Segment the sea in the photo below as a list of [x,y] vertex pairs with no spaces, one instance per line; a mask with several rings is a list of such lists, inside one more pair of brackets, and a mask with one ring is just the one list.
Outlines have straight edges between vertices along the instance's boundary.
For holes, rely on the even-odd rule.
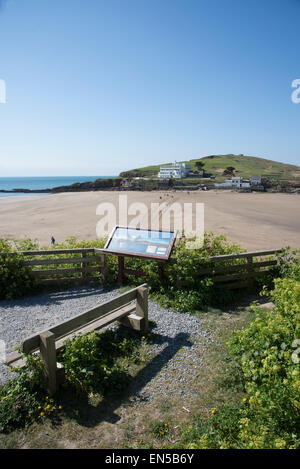
[[[70,185],[74,183],[80,182],[84,182],[93,181],[96,179],[104,179],[114,177],[112,176],[58,176],[50,177],[0,177],[0,190],[27,189],[34,190],[49,189],[60,186]],[[25,193],[0,193],[0,198],[7,197],[18,197],[22,196],[31,197],[43,194],[43,195],[47,196],[49,194],[41,193],[42,194],[35,193],[31,194]]]

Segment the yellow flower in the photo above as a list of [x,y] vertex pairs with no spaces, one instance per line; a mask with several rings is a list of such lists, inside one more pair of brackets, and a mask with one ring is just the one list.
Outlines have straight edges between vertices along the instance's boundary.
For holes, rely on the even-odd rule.
[[216,410],[216,408],[215,408],[210,412],[213,414],[215,414]]
[[247,402],[247,398],[244,398],[243,401],[244,403]]
[[47,411],[48,410],[50,409],[50,405],[48,404],[46,407]]
[[38,406],[38,409],[41,409],[41,406]]
[[58,409],[61,410],[62,408],[61,404],[60,406],[59,404]]
[[165,427],[169,426],[167,425],[169,424],[165,423]]
[[40,415],[42,418],[44,416],[44,412],[41,412]]

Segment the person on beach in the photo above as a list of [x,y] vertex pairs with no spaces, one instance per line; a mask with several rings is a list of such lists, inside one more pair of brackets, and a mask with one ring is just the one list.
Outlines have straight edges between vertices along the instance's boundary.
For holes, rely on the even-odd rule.
[[51,245],[54,245],[55,243],[55,239],[52,235],[51,237]]

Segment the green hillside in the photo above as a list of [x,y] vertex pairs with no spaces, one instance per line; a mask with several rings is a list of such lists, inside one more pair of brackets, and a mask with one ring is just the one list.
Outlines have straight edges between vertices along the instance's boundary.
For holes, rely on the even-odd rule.
[[[278,180],[288,180],[293,181],[297,180],[300,181],[300,167],[295,165],[285,164],[261,158],[250,156],[229,154],[227,155],[213,155],[195,159],[182,161],[182,162],[191,164],[193,169],[196,170],[196,162],[200,161],[204,164],[203,168],[205,172],[214,175],[218,180],[223,179],[229,176],[223,176],[223,171],[230,166],[235,168],[234,174],[248,179],[252,175],[259,175]],[[121,173],[120,176],[127,177],[133,177],[142,176],[146,177],[157,176],[160,166],[160,165],[134,169]],[[162,163],[168,165],[169,163]]]

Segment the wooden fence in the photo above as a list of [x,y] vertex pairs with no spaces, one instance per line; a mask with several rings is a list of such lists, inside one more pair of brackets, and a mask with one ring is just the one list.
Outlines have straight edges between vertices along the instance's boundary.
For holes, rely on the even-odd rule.
[[[98,280],[100,275],[104,281],[105,277],[105,256],[102,254],[95,254],[95,248],[80,248],[78,249],[61,249],[37,251],[21,251],[17,253],[30,258],[30,260],[24,260],[22,265],[31,267],[31,275],[39,279],[39,283],[46,284],[70,282],[77,283],[84,283]],[[55,265],[55,268],[48,268]],[[74,265],[74,268],[68,265]],[[69,267],[63,267],[67,265]]]
[[[274,255],[281,253],[283,249],[273,249],[275,250],[261,251],[257,251],[235,254],[212,256],[203,260],[204,264],[211,264],[207,267],[201,268],[195,272],[195,277],[200,280],[206,277],[210,277],[214,283],[221,283],[229,289],[236,289],[245,287],[253,282],[253,278],[262,277],[268,274],[269,270],[275,267],[278,263],[278,258]],[[178,279],[177,284],[179,286],[185,286],[188,282],[184,279]]]
[[[45,284],[69,282],[70,283],[86,283],[101,278],[104,283],[106,279],[106,256],[111,254],[97,248],[82,248],[78,249],[58,249],[39,251],[22,251],[18,252],[27,258],[23,261],[23,265],[31,267],[31,276],[39,279],[40,283]],[[250,283],[253,278],[265,276],[269,270],[277,265],[278,261],[276,257],[282,250],[277,248],[272,250],[250,252],[209,257],[199,261],[199,269],[194,270],[194,277],[201,279],[209,276],[216,283],[221,283],[230,289],[241,288]],[[119,256],[119,264],[123,265],[124,279],[126,274],[140,276],[147,278],[147,273],[124,267],[124,256]],[[189,284],[185,278],[178,278],[177,285],[180,287]],[[159,274],[161,281],[163,278],[164,262],[159,262]],[[173,263],[177,262],[176,258],[171,257],[168,262]],[[0,260],[5,254],[0,252]],[[48,268],[54,266],[56,268]]]

